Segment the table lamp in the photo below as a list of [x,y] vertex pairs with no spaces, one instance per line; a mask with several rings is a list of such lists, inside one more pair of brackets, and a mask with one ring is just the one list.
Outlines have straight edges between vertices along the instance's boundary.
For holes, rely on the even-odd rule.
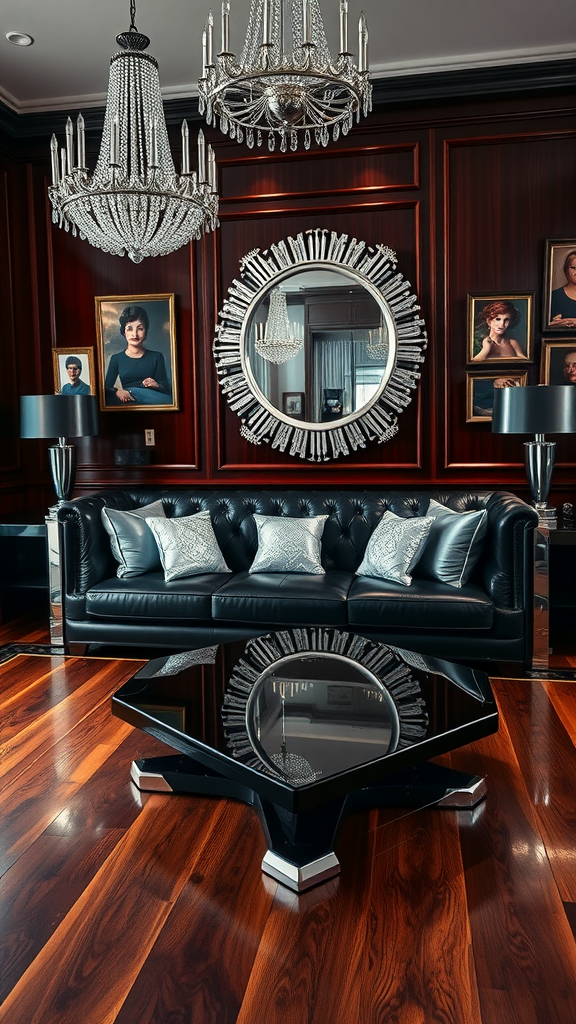
[[498,433],[530,433],[535,435],[535,440],[524,442],[526,471],[533,503],[542,524],[551,527],[556,526],[556,509],[547,507],[555,454],[555,441],[546,441],[545,435],[552,433],[576,433],[576,387],[572,385],[537,385],[494,389],[494,400],[492,420],[492,431]]
[[51,474],[59,506],[70,498],[74,487],[76,467],[76,446],[67,443],[67,438],[71,437],[92,436],[98,433],[98,421],[96,397],[92,395],[60,395],[32,395],[22,396],[20,400],[21,419],[20,436],[24,438],[58,438],[58,444],[49,448]]

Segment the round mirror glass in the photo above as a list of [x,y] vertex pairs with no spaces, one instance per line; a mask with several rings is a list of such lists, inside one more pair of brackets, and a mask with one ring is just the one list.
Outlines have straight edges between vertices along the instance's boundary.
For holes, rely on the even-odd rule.
[[356,419],[376,402],[384,390],[395,365],[397,346],[396,325],[388,305],[376,288],[362,276],[351,270],[327,267],[326,261],[308,264],[303,271],[290,270],[276,276],[274,283],[256,296],[245,317],[240,345],[244,372],[262,404],[281,420],[306,424],[307,430],[320,430]]

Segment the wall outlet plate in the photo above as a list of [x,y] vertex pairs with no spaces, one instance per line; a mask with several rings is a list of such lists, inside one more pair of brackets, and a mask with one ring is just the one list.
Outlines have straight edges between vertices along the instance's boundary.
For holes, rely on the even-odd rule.
[[146,446],[155,446],[155,431],[152,429],[145,429],[145,442]]

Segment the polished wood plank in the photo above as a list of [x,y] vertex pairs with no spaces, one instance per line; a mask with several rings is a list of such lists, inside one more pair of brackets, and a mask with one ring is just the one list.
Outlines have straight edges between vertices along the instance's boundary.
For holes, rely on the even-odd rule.
[[527,686],[521,682],[508,682],[495,688],[508,727],[515,752],[521,767],[522,779],[528,791],[537,819],[538,829],[544,841],[547,854],[562,900],[576,901],[576,860],[573,853],[576,822],[576,751],[572,741],[540,681],[536,680]]
[[576,1019],[576,949],[538,826],[538,819],[528,794],[507,726],[503,715],[498,733],[453,753],[452,762],[456,769],[470,770],[471,765],[488,779],[488,799],[474,812],[459,812],[461,846],[474,958],[478,982],[483,1024],[501,1024],[503,1008],[507,1005],[507,994],[511,994],[518,1024],[563,1024]]
[[183,1020],[205,1024],[232,1024],[236,1021],[254,961],[260,951],[261,938],[277,885],[262,875],[260,864],[266,848],[260,825],[254,810],[232,801],[222,801],[213,815],[203,853],[179,897],[167,923],[150,954],[117,1017],[117,1024],[160,1024],[172,1020]]
[[488,799],[474,811],[371,809],[347,818],[336,846],[343,874],[298,897],[261,873],[265,844],[260,822],[252,808],[230,800],[140,793],[128,778],[131,759],[170,752],[165,745],[111,716],[109,697],[142,662],[112,659],[21,657],[0,666],[0,723],[3,698],[9,711],[5,761],[0,762],[0,903],[0,1024],[328,1024],[572,1024],[576,1019],[575,899],[563,899],[570,890],[572,851],[576,846],[571,786],[576,740],[576,685],[556,680],[493,680],[502,713],[499,733],[443,757],[445,763],[488,776]]
[[16,1024],[44,1024],[48,1021],[57,1021],[61,1024],[105,1024],[116,1019],[119,1010],[137,976],[142,963],[153,945],[190,873],[201,860],[206,839],[205,827],[211,814],[206,801],[192,813],[175,814],[175,804],[186,802],[182,797],[153,796],[146,802],[141,815],[117,845],[113,856],[108,858],[6,999],[0,1011],[0,1019]]
[[362,833],[362,842],[354,842],[355,822],[349,821],[344,838],[346,854],[338,844],[344,872],[324,902],[311,893],[309,908],[303,903],[291,916],[281,902],[276,902],[262,940],[265,950],[274,950],[274,957],[258,957],[237,1024],[297,1024],[304,1020],[311,1024],[385,1021],[394,1024],[421,1024],[439,1019],[447,1024],[481,1024],[474,970],[470,955],[470,939],[456,821],[446,821],[436,811],[424,811],[397,817],[394,847],[385,840],[381,851],[378,829]]

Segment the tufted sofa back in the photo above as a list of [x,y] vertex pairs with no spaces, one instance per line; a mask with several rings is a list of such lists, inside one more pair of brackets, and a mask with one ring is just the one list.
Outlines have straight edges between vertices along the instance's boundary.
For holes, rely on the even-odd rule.
[[[521,575],[520,553],[523,545],[523,533],[535,517],[531,509],[506,492],[415,490],[357,490],[343,489],[258,491],[223,487],[215,489],[168,489],[140,487],[132,489],[106,491],[64,504],[58,512],[65,529],[66,557],[68,568],[67,592],[85,593],[90,586],[116,573],[116,565],[111,554],[109,540],[101,522],[101,510],[104,505],[121,510],[139,508],[162,497],[168,517],[189,515],[206,510],[210,512],[217,538],[227,563],[234,571],[247,570],[252,563],[257,547],[257,534],[253,514],[294,517],[328,515],[323,535],[322,560],[326,570],[337,569],[353,572],[361,562],[369,537],[387,509],[403,517],[424,516],[431,497],[459,512],[488,508],[488,534],[485,545],[487,554],[477,569],[478,577],[498,604],[509,607],[519,606],[523,597],[519,590]],[[514,509],[516,524],[504,535],[508,505],[522,506]]]

